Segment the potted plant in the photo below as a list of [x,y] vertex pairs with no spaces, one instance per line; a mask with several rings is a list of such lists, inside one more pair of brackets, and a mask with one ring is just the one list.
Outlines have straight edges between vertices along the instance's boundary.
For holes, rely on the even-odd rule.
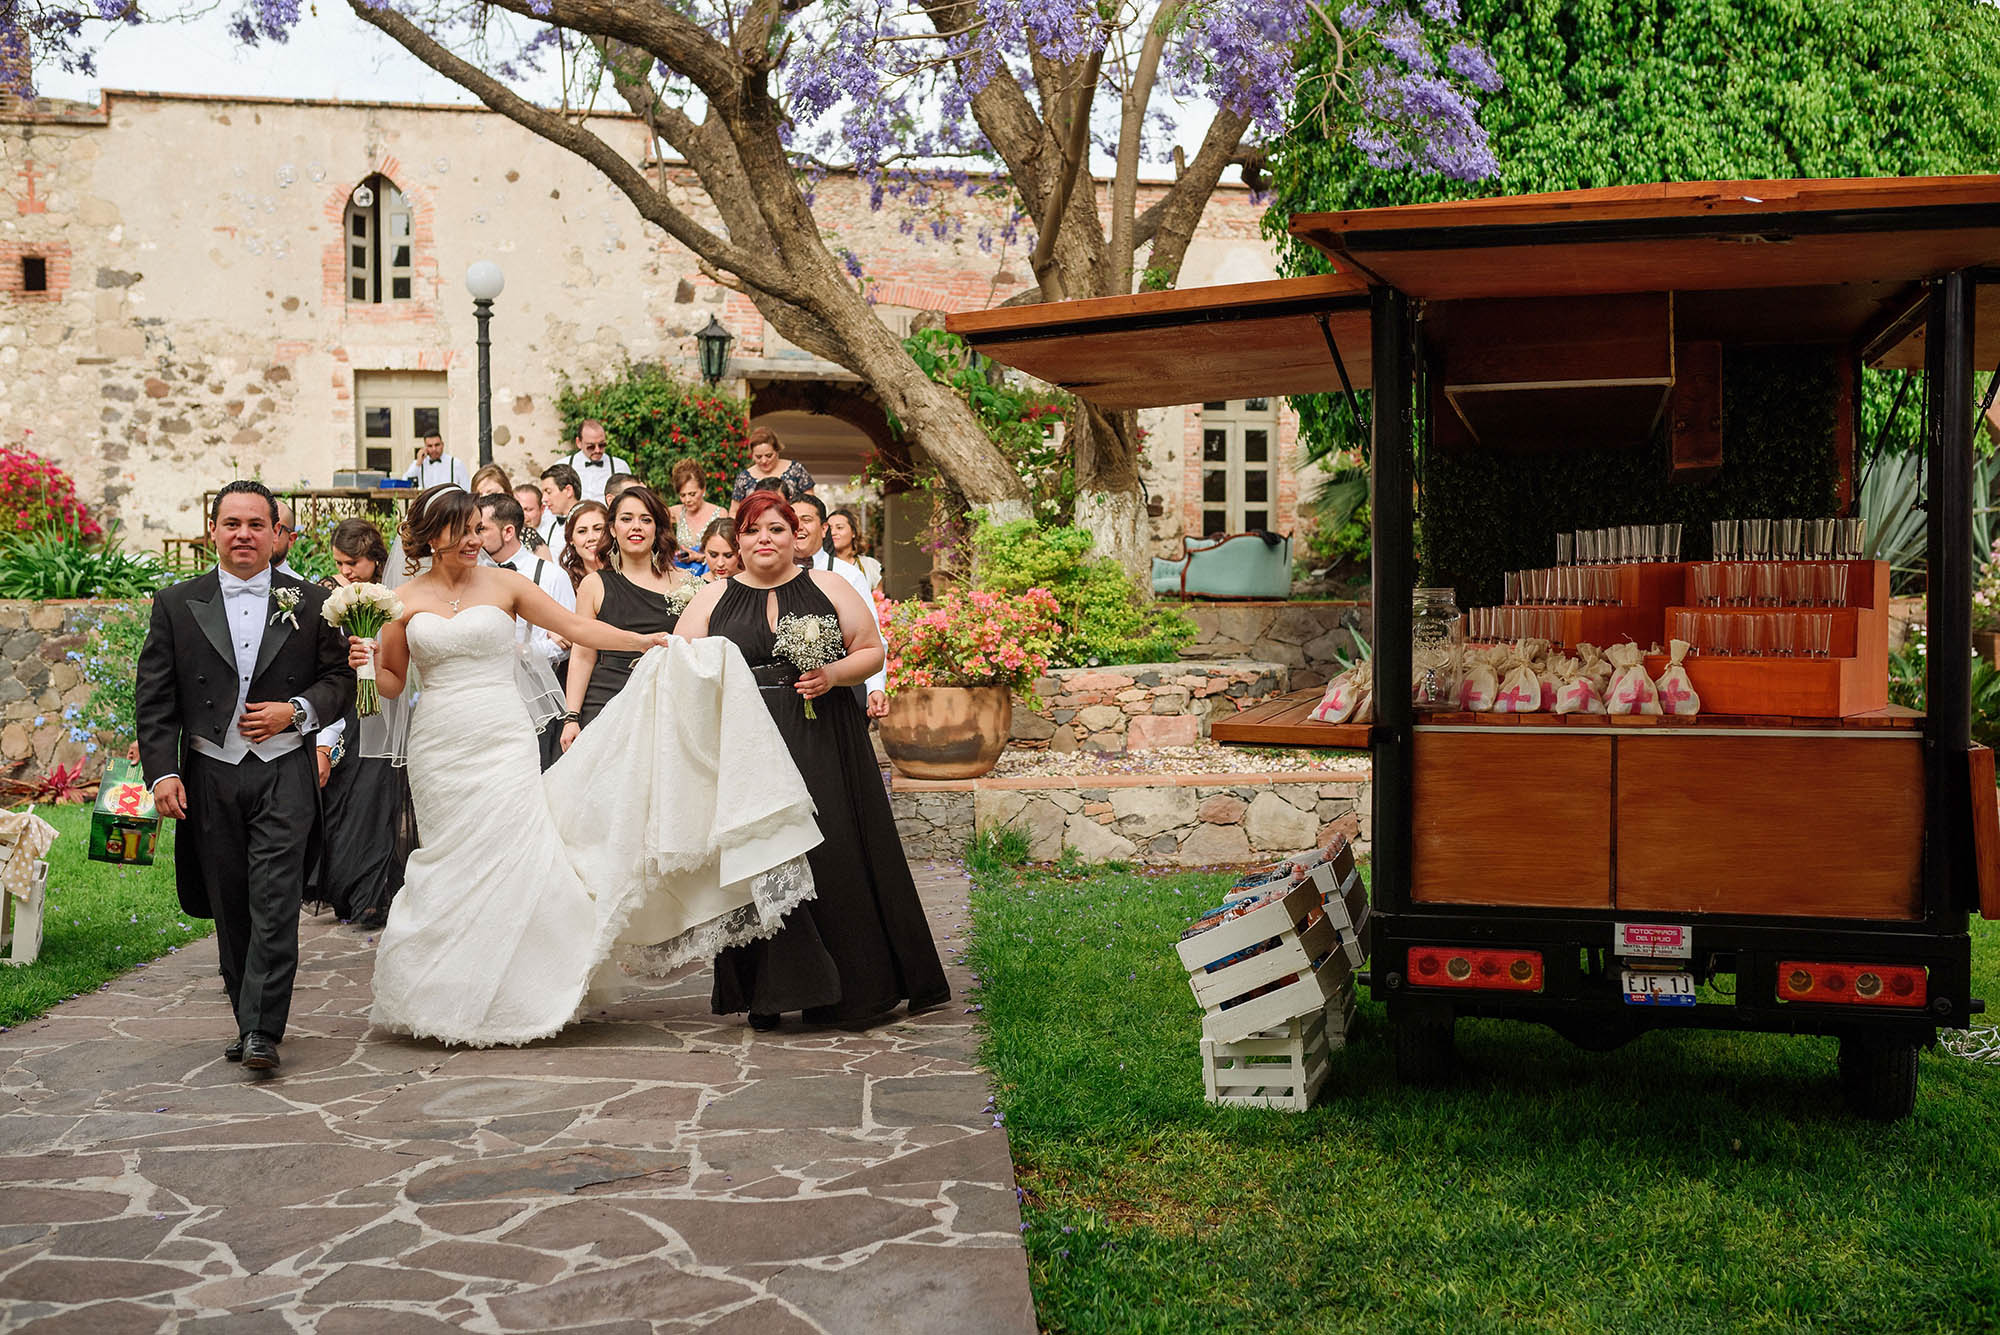
[[1056,599],[1044,588],[1008,595],[953,590],[935,603],[877,601],[888,647],[888,712],[881,722],[882,742],[894,768],[908,777],[928,779],[967,779],[992,770],[1010,735],[1013,691],[1026,688],[1046,670],[1051,650],[1061,630]]

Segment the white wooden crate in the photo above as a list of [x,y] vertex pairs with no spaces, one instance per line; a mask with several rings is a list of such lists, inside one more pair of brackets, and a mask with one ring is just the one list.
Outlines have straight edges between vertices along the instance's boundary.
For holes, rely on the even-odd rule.
[[[1272,902],[1176,944],[1195,996],[1204,1009],[1203,1034],[1208,1039],[1229,1044],[1279,1027],[1294,1018],[1323,1009],[1341,990],[1351,988],[1352,968],[1332,921],[1323,914],[1308,928],[1305,920],[1321,907],[1321,889],[1307,880]],[[1276,943],[1258,953],[1211,970],[1210,964],[1267,942]],[[1289,976],[1294,980],[1255,997],[1247,995]]]
[[1332,1048],[1344,1046],[1354,1012],[1354,996],[1351,984],[1341,987],[1325,1006],[1291,1018],[1273,1028],[1236,1041],[1200,1040],[1206,1100],[1212,1104],[1302,1111],[1310,1107],[1329,1077]]
[[1369,952],[1371,908],[1366,887],[1350,856],[1344,876],[1336,862],[1330,861],[1314,865],[1305,880],[1319,892],[1323,909],[1338,936],[1341,949],[1351,967],[1359,969],[1365,962]]
[[24,900],[0,890],[0,946],[5,948],[0,964],[18,966],[33,963],[38,957],[43,937],[43,916],[46,893],[47,862],[38,859],[34,864],[31,894]]

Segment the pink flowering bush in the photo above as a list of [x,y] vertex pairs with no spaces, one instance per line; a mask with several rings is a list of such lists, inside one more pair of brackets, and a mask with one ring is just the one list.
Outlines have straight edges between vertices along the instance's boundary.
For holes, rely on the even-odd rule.
[[931,687],[1002,685],[1017,690],[1028,686],[1046,670],[1061,629],[1057,600],[1047,589],[1033,588],[1014,595],[953,591],[931,604],[912,600],[894,604],[876,594],[877,610],[888,646],[888,693]]
[[73,481],[60,467],[25,449],[0,445],[0,540],[46,528],[70,529],[86,540],[102,539],[103,531],[76,496]]
[[1983,569],[1974,586],[1972,612],[1975,629],[1984,630],[2000,629],[2000,541],[1996,541],[1988,555]]

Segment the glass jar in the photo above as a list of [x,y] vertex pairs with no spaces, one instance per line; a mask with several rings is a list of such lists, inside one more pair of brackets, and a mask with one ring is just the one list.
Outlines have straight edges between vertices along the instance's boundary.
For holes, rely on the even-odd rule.
[[1450,711],[1458,708],[1464,658],[1464,622],[1452,588],[1421,587],[1414,590],[1412,624],[1412,702],[1417,711]]

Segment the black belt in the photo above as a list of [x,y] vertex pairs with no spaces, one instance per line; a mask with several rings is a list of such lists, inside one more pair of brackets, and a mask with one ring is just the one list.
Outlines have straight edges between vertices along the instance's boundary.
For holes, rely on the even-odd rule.
[[796,685],[802,674],[795,666],[787,662],[774,662],[752,666],[752,674],[760,690],[770,690],[785,689]]

